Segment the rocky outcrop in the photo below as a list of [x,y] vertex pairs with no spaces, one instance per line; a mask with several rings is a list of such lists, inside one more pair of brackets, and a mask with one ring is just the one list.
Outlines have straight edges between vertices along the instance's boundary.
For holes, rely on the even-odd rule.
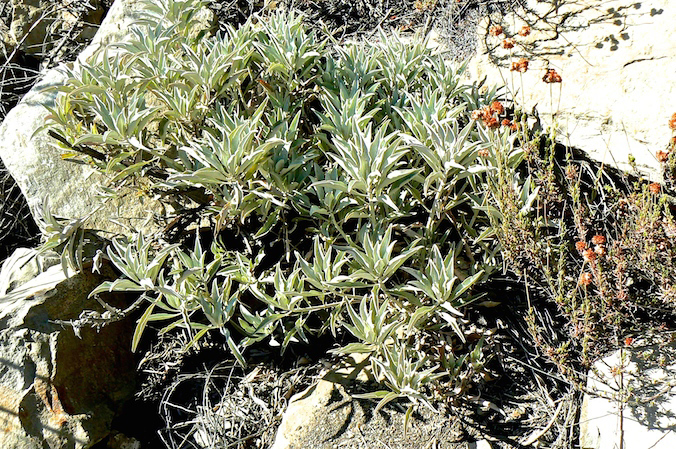
[[91,39],[96,32],[97,26],[103,18],[104,10],[101,0],[94,0],[75,2],[63,0],[58,1],[48,0],[13,0],[3,8],[4,27],[0,31],[0,39],[7,55],[17,50],[25,54],[34,54],[47,55],[53,48],[64,45],[61,41],[66,35],[69,40],[85,41]]
[[669,449],[676,447],[676,435],[673,430],[676,425],[676,393],[673,389],[676,369],[676,344],[669,338],[650,337],[631,344],[595,363],[589,375],[587,383],[587,393],[584,398],[580,415],[580,448],[585,449],[642,448]]
[[[489,83],[505,85],[528,112],[535,107],[547,124],[555,124],[559,142],[584,150],[593,158],[625,170],[631,170],[630,155],[636,159],[637,168],[646,177],[654,181],[661,180],[660,166],[655,152],[665,149],[671,136],[667,122],[675,110],[673,100],[676,96],[676,41],[676,10],[670,0],[612,0],[600,2],[594,0],[556,1],[529,0],[513,12],[497,20],[484,19],[479,28],[479,48],[470,65],[472,76],[476,79],[488,78]],[[562,78],[562,83],[548,84],[542,81],[547,69],[555,69]],[[527,72],[510,71],[511,66],[523,58],[529,60]],[[513,48],[503,48],[506,37],[514,39]],[[505,33],[497,35],[494,25],[500,25]],[[524,26],[530,26],[530,34],[520,33]]]
[[[85,227],[116,233],[129,233],[130,229],[151,233],[158,229],[149,220],[150,212],[163,213],[163,207],[156,201],[130,192],[102,205],[97,196],[106,181],[105,177],[88,166],[65,161],[61,157],[61,150],[56,146],[56,142],[43,131],[36,135],[35,131],[43,125],[49,113],[45,106],[54,106],[56,93],[42,90],[48,87],[64,84],[66,77],[63,70],[59,67],[46,72],[41,80],[6,117],[0,128],[0,157],[22,191],[34,216],[39,216],[47,199],[52,214],[65,218],[78,218],[89,217]],[[81,62],[90,62],[98,50],[112,43],[123,41],[129,36],[132,25],[138,21],[143,4],[140,0],[117,0],[110,9],[98,32],[90,44],[80,55],[75,63],[75,71]],[[214,16],[205,9],[203,21],[207,29]]]
[[[47,87],[62,84],[66,79],[62,69],[56,68],[45,73],[41,81],[7,115],[0,128],[0,157],[22,191],[34,216],[39,216],[46,199],[54,215],[66,218],[79,218],[90,216],[87,227],[113,232],[128,232],[129,228],[152,230],[146,223],[149,210],[158,211],[158,203],[133,195],[108,202],[102,207],[96,208],[100,202],[96,196],[106,179],[90,167],[66,161],[60,157],[61,151],[53,140],[44,132],[34,135],[35,131],[43,125],[49,112],[44,106],[53,106],[57,93],[41,91]],[[116,0],[91,44],[83,52],[79,59],[84,60],[90,57],[96,49],[115,41],[121,41],[129,31],[130,26],[138,17],[140,2],[136,0]]]
[[[55,265],[0,297],[0,397],[0,448],[35,449],[87,448],[108,435],[113,418],[119,407],[133,393],[135,384],[135,363],[129,347],[134,324],[128,321],[115,323],[98,330],[83,328],[77,337],[71,328],[61,326],[57,321],[77,319],[83,309],[98,309],[98,303],[88,298],[89,292],[103,280],[102,276],[89,273],[77,273],[67,277],[60,265]],[[124,305],[124,298],[111,296],[106,299],[113,304]]]

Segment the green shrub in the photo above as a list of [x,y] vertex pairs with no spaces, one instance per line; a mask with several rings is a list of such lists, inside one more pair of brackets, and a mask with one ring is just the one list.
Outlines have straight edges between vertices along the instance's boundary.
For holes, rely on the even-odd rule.
[[[112,291],[137,291],[145,308],[132,343],[135,348],[149,321],[166,322],[161,334],[180,328],[189,333],[192,347],[208,332],[220,331],[239,363],[246,365],[245,349],[259,342],[280,345],[283,352],[290,343],[309,342],[327,331],[343,343],[334,353],[368,353],[373,369],[389,388],[366,396],[382,398],[380,405],[400,396],[429,405],[429,384],[443,376],[462,391],[472,373],[483,369],[487,348],[465,342],[468,326],[462,315],[476,287],[500,267],[500,247],[489,224],[501,213],[489,204],[487,190],[496,179],[507,186],[521,214],[528,215],[535,193],[530,180],[520,181],[515,170],[523,157],[509,128],[490,129],[477,122],[470,112],[496,101],[497,92],[462,82],[463,67],[453,67],[423,42],[408,43],[381,33],[378,42],[343,44],[308,32],[297,14],[276,12],[214,36],[202,30],[195,16],[205,2],[169,0],[148,6],[148,12],[129,42],[99,53],[93,62],[72,70],[46,125],[66,149],[64,156],[89,163],[110,176],[110,194],[122,186],[135,186],[141,194],[162,199],[178,216],[163,235],[114,238],[104,253],[120,273],[120,279],[100,285],[91,295]],[[75,252],[57,233],[52,245]]]

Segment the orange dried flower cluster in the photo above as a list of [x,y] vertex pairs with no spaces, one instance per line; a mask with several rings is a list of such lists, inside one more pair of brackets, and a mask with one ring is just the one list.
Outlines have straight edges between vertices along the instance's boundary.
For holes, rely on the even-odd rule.
[[583,252],[586,248],[587,250],[587,246],[586,242],[582,241],[577,241],[575,244],[576,249],[580,252]]
[[650,192],[654,194],[659,194],[661,189],[661,187],[659,183],[654,182],[648,185],[648,187]]
[[586,287],[592,283],[592,277],[591,273],[587,272],[584,272],[580,274],[579,281],[579,285],[584,286]]
[[526,25],[525,25],[519,30],[518,34],[521,36],[527,36],[531,33],[531,29],[530,26]]
[[518,126],[516,122],[513,122],[508,119],[503,119],[501,123],[502,126],[511,128],[510,129],[510,130],[515,131],[518,129]]
[[491,129],[495,129],[499,127],[499,123],[497,118],[493,117],[491,117],[484,121],[485,126]]
[[662,163],[667,162],[669,157],[669,153],[665,151],[661,150],[658,150],[656,153],[657,160]]
[[529,60],[523,58],[518,61],[512,62],[511,69],[509,70],[514,71],[516,71],[520,73],[525,73],[528,69],[529,64]]
[[502,44],[503,48],[508,49],[512,49],[515,45],[515,40],[512,38],[507,38],[505,39],[504,39]]
[[561,76],[557,73],[555,69],[547,69],[547,71],[543,78],[543,81],[547,83],[560,83],[563,81],[562,80]]
[[479,110],[476,110],[471,113],[471,118],[474,120],[481,120],[484,125],[489,128],[492,129],[498,128],[500,125],[500,121],[495,116],[495,114],[499,115],[504,113],[504,106],[498,101],[493,101],[490,106],[485,106]]
[[596,258],[596,254],[590,247],[582,252],[583,258],[586,262],[593,262]]
[[634,340],[632,337],[626,337],[624,341],[625,346],[631,346]]
[[493,101],[490,106],[490,111],[496,113],[500,115],[504,113],[504,107],[501,102],[497,101]]
[[605,236],[601,235],[594,235],[591,240],[593,244],[598,245],[604,244],[606,243],[606,239]]
[[495,25],[490,27],[489,32],[491,35],[496,36],[503,34],[503,27],[499,25]]
[[669,121],[669,125],[670,129],[675,130],[676,130],[676,113],[674,113]]
[[484,148],[478,151],[478,155],[481,157],[487,158],[490,155],[489,150]]

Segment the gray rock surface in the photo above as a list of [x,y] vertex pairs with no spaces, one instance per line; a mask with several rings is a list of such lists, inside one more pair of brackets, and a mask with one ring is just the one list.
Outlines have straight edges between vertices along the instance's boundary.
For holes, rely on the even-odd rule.
[[[154,201],[133,195],[110,201],[97,210],[100,201],[96,197],[101,185],[105,184],[105,177],[86,165],[75,164],[60,158],[61,151],[53,140],[44,132],[34,135],[36,129],[43,125],[48,114],[45,105],[54,106],[56,93],[41,91],[47,87],[62,84],[66,78],[62,69],[56,68],[45,73],[41,81],[7,115],[0,128],[0,157],[22,191],[34,216],[39,216],[46,199],[49,203],[50,209],[54,215],[66,218],[80,218],[90,215],[87,227],[112,232],[128,232],[127,227],[149,231],[155,230],[147,222],[148,210],[159,211],[159,205]],[[129,31],[129,25],[138,17],[139,0],[116,0],[91,44],[79,57],[80,62],[90,58],[96,49],[111,42],[121,40]],[[111,218],[115,219],[118,223],[111,222]]]
[[[85,273],[74,274],[69,279],[58,264],[0,298],[0,430],[0,447],[18,449],[71,448],[84,449],[99,441],[109,433],[112,420],[119,406],[133,394],[135,383],[135,363],[129,347],[134,323],[120,322],[105,327],[98,331],[83,328],[79,339],[70,328],[64,328],[53,321],[76,319],[84,308],[98,308],[96,303],[88,297],[89,292],[103,280],[101,276]],[[110,296],[107,300],[119,306],[123,305],[120,297]]]
[[[671,0],[611,0],[600,2],[595,0],[549,1],[526,0],[524,6],[494,22],[484,19],[478,29],[479,48],[470,65],[470,71],[474,79],[487,78],[491,84],[505,84],[528,112],[535,106],[546,124],[556,123],[559,142],[582,149],[595,159],[625,170],[630,169],[629,154],[633,155],[642,174],[653,181],[661,181],[660,166],[655,156],[657,151],[665,149],[671,136],[667,121],[675,111],[676,84],[676,9]],[[542,79],[548,67],[554,69],[564,78],[562,84],[545,84]],[[521,58],[530,60],[528,72],[522,74],[510,71],[511,64]],[[496,37],[488,32],[489,27],[497,23],[501,24],[506,33]],[[516,45],[511,49],[501,48],[505,37],[513,37]],[[523,25],[530,25],[531,33],[527,36],[517,35]]]
[[[71,39],[91,39],[103,15],[103,8],[100,0],[91,0],[75,2],[67,0],[11,0],[5,11],[7,24],[0,32],[0,40],[5,49],[5,54],[9,54],[16,49],[26,54],[46,54],[61,42],[56,36],[68,33]],[[85,25],[80,27],[77,21],[82,21]],[[79,28],[78,32],[74,33]]]
[[597,362],[588,377],[587,390],[591,393],[584,396],[580,418],[580,449],[614,449],[622,447],[629,449],[671,449],[676,447],[676,393],[676,343],[666,340],[659,342],[635,341],[631,346],[618,351]]
[[0,297],[4,296],[32,279],[50,267],[59,263],[59,256],[52,252],[40,254],[37,249],[21,248],[17,248],[2,264],[0,268]]

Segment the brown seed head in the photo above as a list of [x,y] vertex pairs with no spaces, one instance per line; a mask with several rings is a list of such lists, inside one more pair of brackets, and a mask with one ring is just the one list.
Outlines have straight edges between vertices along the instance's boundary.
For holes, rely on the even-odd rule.
[[661,185],[658,183],[652,182],[648,187],[650,192],[654,194],[659,194],[661,189]]
[[669,153],[665,151],[661,150],[658,150],[656,153],[657,160],[662,163],[667,162],[669,157]]
[[528,71],[529,60],[523,58],[518,61],[512,62],[512,63],[510,71],[516,71],[520,73],[524,73]]
[[525,25],[519,30],[518,34],[521,36],[527,36],[531,33],[531,29],[530,26],[526,25]]
[[669,125],[670,129],[675,130],[676,130],[676,113],[674,113],[671,117],[669,121]]
[[499,128],[500,124],[500,123],[496,118],[492,117],[488,118],[490,119],[484,121],[485,126],[491,129],[494,129]]
[[504,39],[502,44],[503,48],[507,49],[511,49],[514,48],[515,44],[515,40],[512,38],[508,38]]
[[601,235],[594,235],[591,240],[593,244],[597,245],[601,245],[606,243],[606,239],[605,236]]
[[575,244],[576,249],[580,252],[583,252],[586,248],[587,250],[587,244],[583,241],[577,241]]
[[547,71],[543,78],[543,81],[547,83],[560,83],[563,81],[562,80],[561,76],[557,73],[555,69],[547,69]]
[[503,27],[500,25],[493,25],[495,26],[491,26],[489,30],[489,33],[494,36],[498,36],[502,34],[503,32]]

